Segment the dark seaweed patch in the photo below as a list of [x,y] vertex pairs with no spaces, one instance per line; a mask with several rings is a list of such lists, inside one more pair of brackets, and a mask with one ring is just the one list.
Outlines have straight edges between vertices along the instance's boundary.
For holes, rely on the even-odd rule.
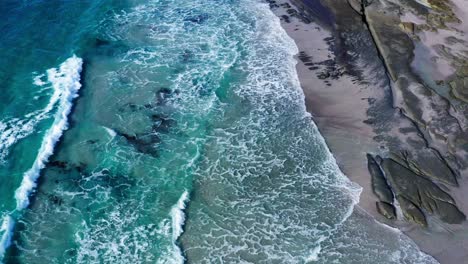
[[304,63],[308,63],[312,61],[312,57],[307,54],[307,53],[303,51],[302,50],[299,54],[298,58]]
[[126,45],[121,42],[115,41],[111,41],[99,38],[96,38],[91,44],[91,48],[89,49],[93,54],[87,54],[86,58],[87,57],[93,57],[94,53],[95,55],[108,56],[114,56],[114,55],[126,52],[129,49],[127,45]]
[[281,17],[283,21],[287,22],[285,23],[290,23],[290,21],[289,16],[286,15],[282,15]]
[[67,169],[68,167],[68,163],[64,161],[55,160],[50,162],[49,161],[49,166],[52,167],[54,167],[62,169]]
[[279,6],[276,2],[275,0],[266,0],[266,2],[270,5],[268,6],[272,9],[278,8]]

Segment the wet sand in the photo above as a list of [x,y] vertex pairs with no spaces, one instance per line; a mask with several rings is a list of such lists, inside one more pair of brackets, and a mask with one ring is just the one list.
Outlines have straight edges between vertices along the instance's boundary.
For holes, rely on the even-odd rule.
[[[370,178],[365,157],[365,154],[376,147],[376,143],[372,139],[375,135],[371,127],[363,122],[367,119],[367,113],[368,103],[366,99],[372,91],[367,90],[359,84],[353,83],[353,79],[348,76],[342,76],[338,79],[329,82],[320,78],[321,71],[327,66],[317,65],[318,69],[311,70],[307,63],[312,62],[323,62],[334,58],[334,54],[329,50],[329,46],[324,39],[331,37],[330,33],[314,23],[306,24],[297,20],[290,23],[281,23],[287,32],[295,41],[300,51],[305,53],[304,56],[311,56],[309,60],[298,55],[297,71],[305,97],[307,110],[312,114],[314,121],[319,128],[342,170],[350,179],[364,188],[359,205],[367,210],[374,210],[375,204],[370,197],[366,198],[372,194],[368,183]],[[284,16],[285,10],[281,9],[278,14]]]
[[[359,184],[363,189],[360,200],[359,206],[371,214],[375,211],[375,199],[370,186],[370,177],[367,167],[366,153],[371,152],[379,146],[373,139],[376,135],[371,126],[364,122],[368,119],[367,112],[369,105],[368,98],[381,95],[379,91],[370,89],[369,85],[364,85],[353,77],[344,75],[332,80],[323,79],[322,72],[327,66],[318,64],[316,69],[309,69],[314,66],[305,64],[322,62],[336,58],[325,39],[332,37],[331,33],[322,26],[315,23],[305,23],[297,19],[291,18],[290,24],[282,19],[282,25],[290,37],[294,39],[299,49],[302,53],[297,56],[297,71],[305,97],[306,108],[311,114],[321,133],[325,138],[341,169],[351,180]],[[280,8],[273,10],[279,16],[287,15],[287,8]],[[292,2],[288,1],[277,1],[279,5]]]

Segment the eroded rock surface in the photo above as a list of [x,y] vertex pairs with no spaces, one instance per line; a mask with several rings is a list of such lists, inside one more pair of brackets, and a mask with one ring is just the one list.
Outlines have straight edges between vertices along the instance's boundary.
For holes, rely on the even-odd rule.
[[391,190],[386,181],[385,177],[376,160],[369,154],[367,154],[368,166],[369,171],[371,175],[372,187],[373,191],[380,201],[384,202],[388,204],[393,204],[394,196]]
[[456,207],[454,199],[447,193],[427,178],[417,174],[408,168],[392,159],[386,158],[382,164],[385,174],[388,178],[391,185],[401,206],[402,211],[408,219],[420,224],[420,219],[425,217],[419,215],[419,211],[411,208],[413,207],[405,207],[402,205],[409,205],[408,201],[419,209],[431,214],[436,214],[444,221],[451,224],[458,224],[465,220],[465,215]]
[[376,203],[377,211],[382,215],[388,219],[392,219],[390,220],[396,219],[396,214],[394,206],[385,202],[382,202],[380,201]]
[[[463,222],[465,215],[459,210],[450,194],[442,190],[445,186],[458,186],[459,178],[465,177],[468,171],[468,105],[468,69],[467,22],[457,16],[460,7],[450,1],[428,0],[430,1],[349,0],[349,5],[362,16],[371,33],[372,38],[386,68],[391,86],[393,107],[400,112],[387,121],[400,129],[385,131],[375,126],[380,135],[377,140],[386,144],[387,150],[379,154],[387,157],[382,164],[387,178],[407,219],[422,225],[426,226],[425,214],[433,214],[450,224]],[[373,180],[377,172],[374,165],[368,165]],[[380,201],[387,202],[381,193],[375,193]],[[384,123],[377,120],[371,124]]]

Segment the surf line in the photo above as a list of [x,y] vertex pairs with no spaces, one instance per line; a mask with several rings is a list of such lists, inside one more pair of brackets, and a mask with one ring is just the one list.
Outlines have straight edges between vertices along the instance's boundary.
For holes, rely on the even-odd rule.
[[40,176],[41,169],[44,169],[49,159],[54,154],[54,148],[60,139],[63,133],[68,127],[68,118],[73,106],[73,99],[78,97],[78,92],[81,87],[80,76],[83,64],[83,60],[75,55],[65,61],[57,68],[52,68],[47,70],[47,77],[55,92],[59,93],[59,98],[56,112],[53,124],[46,133],[43,139],[37,155],[31,168],[23,174],[23,178],[20,187],[15,191],[16,209],[4,217],[0,230],[1,237],[0,242],[0,264],[2,261],[7,249],[11,244],[15,223],[20,218],[22,211],[28,207],[30,202],[29,197],[35,190],[37,186],[37,180]]
[[173,255],[171,261],[173,263],[182,264],[186,261],[180,248],[177,244],[177,241],[182,234],[184,230],[183,229],[185,222],[186,218],[184,210],[185,210],[186,206],[189,201],[189,193],[185,190],[175,205],[171,208],[170,214],[172,221],[172,235],[173,251]]

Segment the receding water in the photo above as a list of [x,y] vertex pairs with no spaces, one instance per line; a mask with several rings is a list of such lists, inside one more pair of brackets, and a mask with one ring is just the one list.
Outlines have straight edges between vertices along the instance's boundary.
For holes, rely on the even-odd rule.
[[7,1],[0,4],[1,21],[0,72],[3,90],[0,100],[0,210],[3,217],[1,252],[5,249],[4,263],[377,263],[436,263],[402,234],[383,226],[352,210],[359,199],[360,187],[350,182],[340,171],[304,106],[304,100],[295,69],[297,49],[266,4],[256,0],[24,1]]

